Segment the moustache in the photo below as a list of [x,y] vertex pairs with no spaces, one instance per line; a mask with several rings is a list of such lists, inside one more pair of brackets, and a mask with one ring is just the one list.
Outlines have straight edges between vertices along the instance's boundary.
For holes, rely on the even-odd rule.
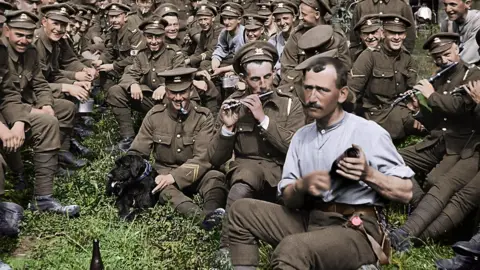
[[369,42],[373,42],[379,40],[376,38],[370,38],[372,39],[368,38],[364,41]]
[[322,107],[317,103],[318,102],[311,101],[309,102],[308,103],[304,105],[304,107],[309,108],[316,108],[318,109]]

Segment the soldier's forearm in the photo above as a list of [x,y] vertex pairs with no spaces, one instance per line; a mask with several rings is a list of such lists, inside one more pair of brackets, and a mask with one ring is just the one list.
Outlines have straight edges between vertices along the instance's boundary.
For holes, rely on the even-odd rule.
[[[297,182],[294,183],[289,185],[283,190],[282,197],[284,205],[289,208],[293,209],[297,209],[301,208],[304,204],[305,194],[306,196],[305,192],[299,190],[296,186]],[[300,179],[296,181],[303,181]]]
[[366,183],[376,191],[383,197],[393,201],[400,202],[405,204],[409,203],[413,196],[413,185],[411,179],[403,179],[393,176],[384,175],[384,174],[372,168],[371,167],[372,173],[363,181]]

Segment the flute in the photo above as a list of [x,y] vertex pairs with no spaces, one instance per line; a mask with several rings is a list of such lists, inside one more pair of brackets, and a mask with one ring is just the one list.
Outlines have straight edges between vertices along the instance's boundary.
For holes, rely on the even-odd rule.
[[[392,102],[391,107],[393,107],[397,105],[409,97],[413,94],[416,94],[420,92],[419,90],[415,89],[411,89],[401,94],[401,96],[396,99]],[[446,72],[454,67],[459,63],[457,61],[446,66],[440,70],[438,72],[428,79],[429,83],[432,83]]]
[[[222,108],[225,110],[231,109],[240,106],[242,104],[239,100],[235,100],[236,102],[232,104],[227,104]],[[259,98],[261,99],[270,95],[273,94],[273,91],[269,91],[258,95]]]
[[456,94],[461,93],[467,92],[468,88],[467,90],[467,84],[462,84],[464,85],[461,85],[457,87],[455,87],[452,91],[448,92],[452,95]]

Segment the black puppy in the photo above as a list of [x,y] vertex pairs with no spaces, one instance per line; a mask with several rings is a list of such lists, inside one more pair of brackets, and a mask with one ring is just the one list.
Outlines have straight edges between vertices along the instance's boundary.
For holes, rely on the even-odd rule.
[[137,155],[126,155],[119,158],[115,161],[115,166],[107,176],[106,194],[109,196],[115,195],[117,197],[116,204],[121,219],[128,220],[133,220],[136,214],[142,210],[152,207],[158,202],[159,198],[158,194],[152,194],[152,191],[156,185],[155,183],[155,179],[158,174],[151,166],[148,161]]

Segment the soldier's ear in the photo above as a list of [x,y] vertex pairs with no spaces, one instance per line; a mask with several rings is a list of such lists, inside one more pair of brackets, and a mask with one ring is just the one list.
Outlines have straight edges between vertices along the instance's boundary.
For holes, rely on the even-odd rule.
[[43,17],[42,20],[42,25],[45,27],[46,24],[48,19],[45,17]]
[[348,88],[349,87],[345,86],[340,89],[339,88],[340,93],[338,98],[338,102],[339,104],[343,104],[347,99],[349,92]]

